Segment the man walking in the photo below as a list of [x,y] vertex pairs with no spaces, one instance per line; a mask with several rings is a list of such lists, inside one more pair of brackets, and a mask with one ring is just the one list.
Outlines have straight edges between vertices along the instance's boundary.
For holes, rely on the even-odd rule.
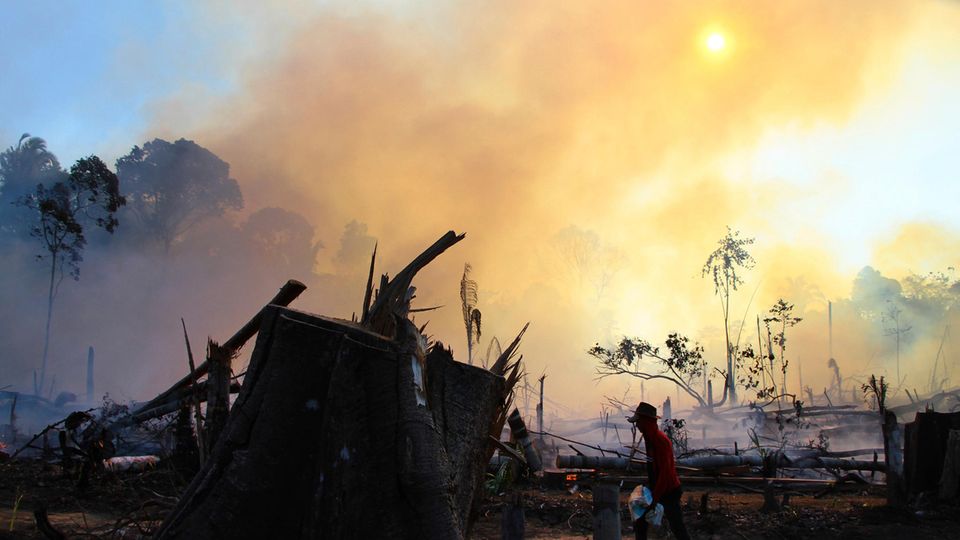
[[[657,424],[656,406],[641,401],[628,421],[635,424],[642,434],[646,445],[648,481],[652,494],[651,509],[658,503],[662,504],[665,516],[675,537],[679,540],[686,540],[690,538],[684,524],[680,503],[682,492],[680,481],[676,471],[672,445],[668,437],[659,428]],[[635,521],[634,526],[637,540],[646,540],[648,523],[643,517]]]

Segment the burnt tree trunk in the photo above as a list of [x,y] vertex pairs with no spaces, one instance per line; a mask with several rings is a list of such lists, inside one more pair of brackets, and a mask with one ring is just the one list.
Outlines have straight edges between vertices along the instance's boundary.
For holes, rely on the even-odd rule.
[[196,438],[191,421],[191,413],[189,405],[184,405],[178,410],[174,433],[175,437],[172,461],[176,470],[183,474],[192,475],[196,473],[200,466],[199,451],[198,443],[203,444]]
[[483,369],[454,362],[449,352],[437,346],[426,355],[420,335],[407,319],[396,319],[396,338],[391,339],[351,323],[270,305],[264,311],[260,331],[243,386],[222,433],[209,458],[155,536],[160,539],[269,538],[311,539],[332,538],[464,538],[469,531],[490,448],[488,435],[503,404],[505,379]]
[[898,423],[896,414],[888,410],[884,410],[882,420],[882,430],[884,441],[884,448],[886,468],[887,500],[888,505],[897,507],[905,505],[906,493],[906,486],[904,482],[904,432]]
[[208,365],[206,426],[205,433],[206,438],[205,449],[212,449],[215,445],[226,424],[229,413],[229,403],[231,372],[231,367],[233,351],[218,344],[211,339],[208,343],[206,364]]

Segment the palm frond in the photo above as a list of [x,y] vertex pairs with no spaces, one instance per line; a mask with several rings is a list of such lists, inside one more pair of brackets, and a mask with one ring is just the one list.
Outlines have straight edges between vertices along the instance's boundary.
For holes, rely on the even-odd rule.
[[498,375],[505,376],[508,370],[513,364],[510,362],[516,353],[523,335],[528,328],[530,323],[528,321],[516,337],[506,349],[502,352],[494,363],[490,368],[491,372]]
[[496,359],[502,354],[502,347],[497,337],[493,337],[490,342],[486,351],[485,356],[483,362],[483,367],[487,369],[491,361],[492,353]]

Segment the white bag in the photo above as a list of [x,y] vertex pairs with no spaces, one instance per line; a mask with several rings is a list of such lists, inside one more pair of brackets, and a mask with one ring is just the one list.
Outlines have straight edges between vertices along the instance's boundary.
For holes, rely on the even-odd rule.
[[644,518],[650,524],[656,526],[660,526],[663,515],[663,506],[658,502],[654,508],[650,508],[652,501],[652,493],[649,488],[639,484],[632,492],[629,498],[629,506],[633,520]]

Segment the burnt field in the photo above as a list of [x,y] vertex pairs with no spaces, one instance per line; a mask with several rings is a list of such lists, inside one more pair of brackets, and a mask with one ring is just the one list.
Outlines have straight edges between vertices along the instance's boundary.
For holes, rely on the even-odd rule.
[[[957,506],[920,501],[909,509],[894,510],[886,506],[883,489],[869,486],[822,494],[782,490],[777,493],[778,502],[787,501],[779,510],[763,511],[764,495],[733,488],[713,488],[693,487],[685,490],[683,505],[685,520],[694,538],[730,539],[873,538],[955,538],[960,516]],[[102,472],[95,475],[87,489],[77,490],[74,478],[57,466],[37,460],[7,461],[0,464],[0,538],[51,538],[38,529],[34,511],[45,508],[51,525],[69,538],[150,538],[189,481],[165,464],[144,472]],[[485,494],[478,508],[479,515],[470,537],[480,539],[500,539],[503,511],[519,493],[524,514],[526,538],[589,538],[593,536],[592,497],[588,484],[574,489],[541,489],[527,484],[500,495]],[[623,538],[634,538],[624,510],[621,522]],[[651,533],[651,537],[670,538],[664,530]],[[274,518],[265,514],[260,518],[267,522]]]

